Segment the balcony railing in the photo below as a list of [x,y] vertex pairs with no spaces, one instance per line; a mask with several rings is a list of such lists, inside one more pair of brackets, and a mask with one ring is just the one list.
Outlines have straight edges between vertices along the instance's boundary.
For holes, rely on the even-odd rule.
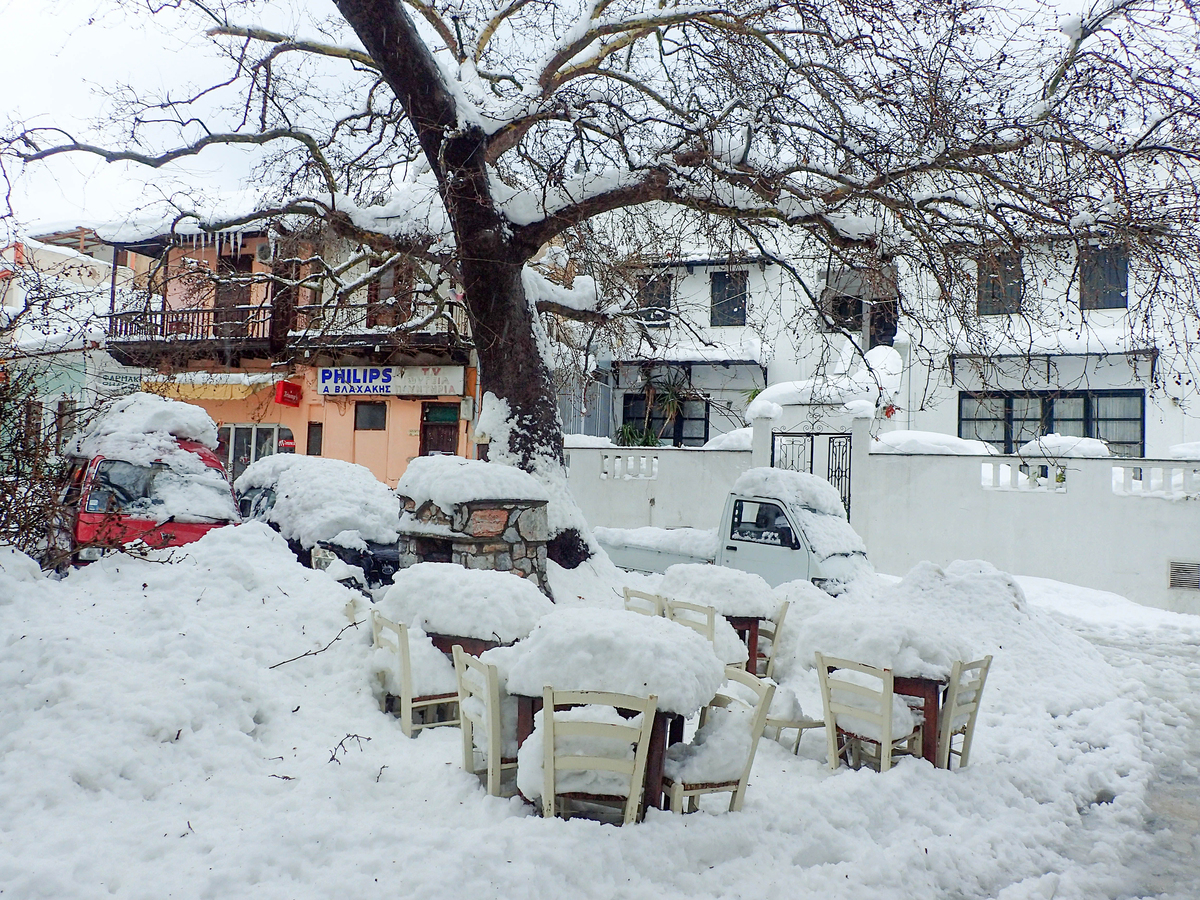
[[447,301],[439,308],[435,303],[409,302],[302,306],[297,308],[297,321],[291,333],[293,339],[320,342],[324,340],[335,341],[349,337],[357,337],[404,341],[406,336],[445,336],[467,341],[470,333],[466,310],[460,302]]
[[[302,306],[295,308],[296,319],[289,332],[289,344],[340,344],[352,340],[402,342],[410,336],[418,340],[434,336],[465,342],[469,339],[469,327],[465,308],[457,302],[448,302],[428,321],[410,330],[405,325],[416,325],[437,311],[437,305],[430,303],[358,304],[331,306]],[[134,310],[114,314],[109,317],[108,338],[115,342],[131,343],[150,341],[267,341],[271,333],[272,306],[268,304],[182,309]]]
[[109,317],[108,338],[125,342],[164,340],[169,341],[248,340],[265,340],[269,337],[272,307],[268,305],[129,311],[114,314]]

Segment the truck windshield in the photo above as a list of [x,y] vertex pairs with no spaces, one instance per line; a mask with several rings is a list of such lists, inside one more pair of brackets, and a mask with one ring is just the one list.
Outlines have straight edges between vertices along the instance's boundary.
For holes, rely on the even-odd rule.
[[237,517],[228,483],[220,469],[209,467],[198,473],[182,473],[162,464],[143,466],[120,460],[103,460],[97,468],[86,506],[86,512],[140,515],[160,521],[173,517],[177,521],[236,521]]

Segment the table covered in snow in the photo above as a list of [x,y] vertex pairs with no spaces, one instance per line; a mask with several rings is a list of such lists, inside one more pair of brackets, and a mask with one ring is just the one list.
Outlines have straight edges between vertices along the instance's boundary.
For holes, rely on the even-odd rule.
[[392,585],[378,604],[381,613],[393,620],[423,629],[440,650],[448,654],[456,643],[474,656],[490,648],[510,644],[528,635],[540,619],[554,609],[554,605],[531,581],[511,573],[471,569],[448,563],[420,563],[397,572]]
[[659,588],[660,593],[669,598],[713,607],[719,615],[724,616],[746,644],[749,658],[749,671],[753,672],[758,655],[758,636],[760,621],[773,617],[778,607],[778,600],[769,584],[759,575],[722,566],[699,564],[675,564],[666,570]]
[[548,685],[557,690],[616,692],[642,697],[656,695],[658,702],[647,759],[643,807],[662,808],[662,766],[669,737],[682,740],[682,721],[708,704],[724,680],[724,666],[709,641],[691,629],[663,618],[647,617],[629,611],[585,608],[556,610],[540,620],[529,637],[512,646],[489,650],[482,659],[496,665],[510,695],[518,697],[518,743],[533,732],[533,718],[541,703],[543,688]]

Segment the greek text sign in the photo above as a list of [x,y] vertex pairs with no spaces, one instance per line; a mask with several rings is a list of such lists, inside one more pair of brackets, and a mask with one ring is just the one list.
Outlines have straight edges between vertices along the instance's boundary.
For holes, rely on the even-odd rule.
[[348,367],[320,368],[318,372],[318,393],[322,395],[426,395],[461,395],[464,389],[465,369],[461,366],[382,366],[378,367]]

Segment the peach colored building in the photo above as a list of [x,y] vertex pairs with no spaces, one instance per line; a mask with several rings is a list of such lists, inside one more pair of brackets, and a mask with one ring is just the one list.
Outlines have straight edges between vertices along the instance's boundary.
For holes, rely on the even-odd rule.
[[[144,303],[111,316],[107,347],[123,365],[146,367],[159,373],[144,380],[143,389],[201,405],[220,426],[223,454],[233,476],[257,459],[279,451],[332,457],[362,464],[393,487],[413,457],[433,453],[473,454],[468,432],[477,400],[477,381],[465,312],[452,296],[436,302],[404,292],[404,279],[389,273],[357,299],[333,305],[311,289],[279,288],[268,281],[277,249],[264,233],[245,231],[221,235],[189,236],[168,235],[119,246],[154,261],[143,268],[150,291]],[[214,285],[212,274],[234,281]],[[407,322],[424,323],[406,330]]]

